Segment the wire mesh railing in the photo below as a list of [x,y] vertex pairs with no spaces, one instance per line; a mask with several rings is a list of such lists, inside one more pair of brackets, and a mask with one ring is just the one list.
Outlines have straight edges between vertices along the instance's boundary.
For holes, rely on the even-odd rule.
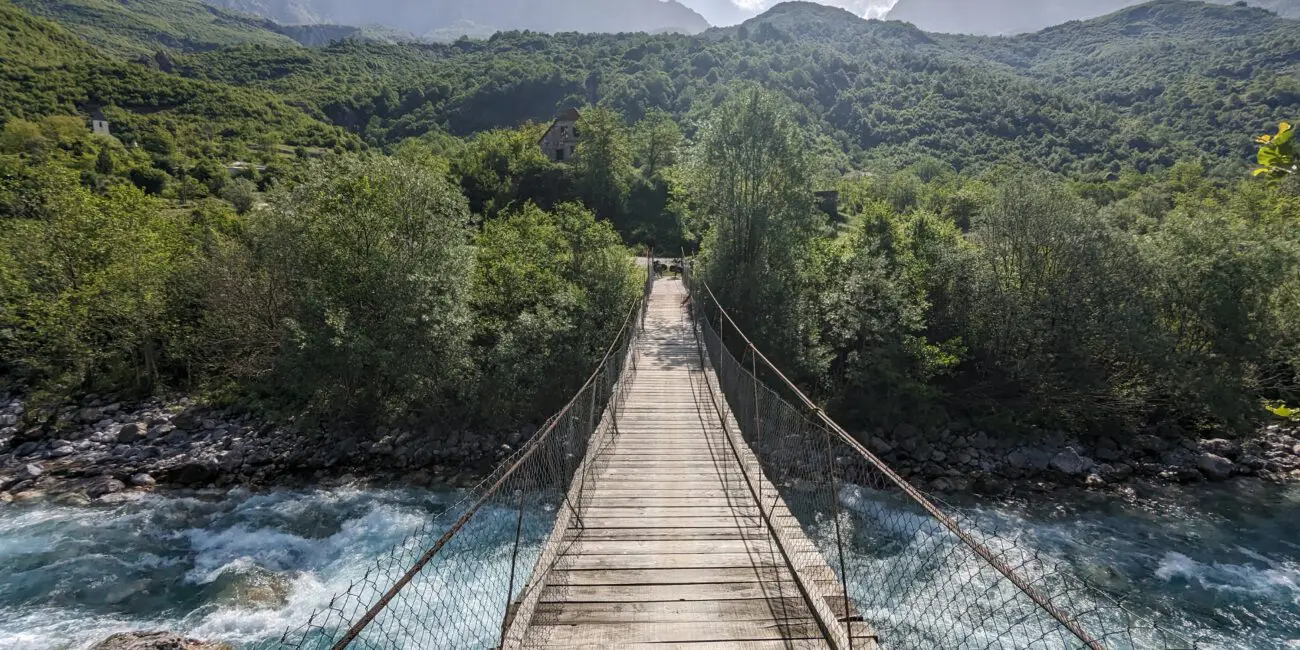
[[835,574],[823,577],[821,597],[833,603],[842,624],[863,626],[838,645],[891,648],[1000,649],[1051,648],[1191,650],[1195,644],[1131,611],[1081,579],[1063,559],[1044,554],[1014,533],[992,529],[913,487],[834,422],[777,369],[743,334],[703,281],[692,278],[689,269],[685,276],[701,348],[714,371],[709,384],[726,399],[732,418],[728,424],[748,446],[746,474],[759,475],[781,498],[758,498],[771,519],[794,518],[803,535],[786,536],[786,553],[807,566],[819,565],[811,558],[818,554]]
[[362,576],[301,626],[286,633],[272,646],[316,650],[335,649],[396,650],[438,648],[500,648],[512,621],[514,606],[538,586],[529,582],[530,575],[545,573],[547,536],[575,522],[581,526],[584,492],[593,472],[588,460],[616,431],[615,411],[622,404],[638,363],[636,340],[640,337],[645,306],[655,278],[648,267],[644,294],[624,319],[621,330],[596,369],[576,395],[525,444],[455,504],[432,519],[371,565]]

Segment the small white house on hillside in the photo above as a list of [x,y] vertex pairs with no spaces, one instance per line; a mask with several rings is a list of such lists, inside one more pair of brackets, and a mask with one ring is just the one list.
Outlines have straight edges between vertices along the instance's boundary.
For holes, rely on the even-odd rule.
[[109,122],[100,108],[96,107],[91,112],[91,130],[94,135],[107,136],[111,135]]

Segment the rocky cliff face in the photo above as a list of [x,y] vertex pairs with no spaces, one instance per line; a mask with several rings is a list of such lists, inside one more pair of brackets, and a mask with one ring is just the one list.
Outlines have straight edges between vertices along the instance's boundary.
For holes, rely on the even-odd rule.
[[[923,30],[935,32],[995,35],[1031,32],[1070,21],[1098,17],[1126,7],[1141,4],[1141,0],[1092,0],[1085,2],[1077,0],[900,0],[887,15],[886,19],[910,22]],[[1285,17],[1300,18],[1300,0],[1247,0],[1247,4],[1274,11]],[[1218,4],[1233,4],[1236,0],[1209,0]]]
[[546,32],[578,31],[583,32],[618,32],[637,31],[656,32],[675,30],[695,33],[706,29],[711,25],[699,14],[675,0],[436,0],[429,2],[415,2],[411,0],[376,0],[360,3],[349,0],[202,0],[207,3],[222,8],[262,16],[283,24],[380,25],[409,32],[416,36],[437,35],[445,36],[458,25],[475,25],[476,34],[486,28],[493,30],[530,30]]

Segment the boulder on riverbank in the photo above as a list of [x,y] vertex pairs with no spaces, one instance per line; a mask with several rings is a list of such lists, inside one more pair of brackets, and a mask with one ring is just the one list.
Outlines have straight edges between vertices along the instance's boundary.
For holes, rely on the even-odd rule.
[[168,632],[131,632],[115,634],[94,646],[90,650],[234,650],[233,646],[223,643],[210,643],[188,638]]
[[348,475],[368,484],[443,485],[452,487],[475,483],[536,429],[532,427],[494,433],[427,428],[423,430],[387,430],[342,434],[322,430],[306,431],[261,420],[238,405],[225,408],[194,403],[190,398],[152,399],[135,404],[118,402],[114,397],[85,396],[80,404],[28,413],[21,398],[0,393],[0,416],[12,425],[0,428],[0,504],[43,498],[83,498],[96,503],[117,503],[155,487],[195,489],[318,485]]

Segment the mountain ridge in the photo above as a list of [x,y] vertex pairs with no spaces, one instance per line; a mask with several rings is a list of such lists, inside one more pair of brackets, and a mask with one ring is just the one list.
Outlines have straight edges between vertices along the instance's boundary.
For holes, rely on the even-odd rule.
[[[885,19],[909,22],[926,31],[932,32],[983,35],[1005,35],[1029,33],[1075,21],[1100,17],[1126,8],[1143,4],[1143,0],[1096,0],[1090,3],[1081,3],[1074,0],[899,0],[886,15]],[[1300,19],[1300,0],[1245,0],[1247,5],[1271,11],[1283,17]],[[1209,0],[1209,4],[1232,5],[1242,0]],[[1177,0],[1193,4],[1206,4],[1193,0]]]
[[363,6],[343,0],[201,0],[206,3],[220,8],[263,17],[284,25],[325,24],[361,26],[380,25],[412,33],[416,36],[451,40],[458,36],[458,25],[474,25],[465,32],[476,37],[496,31],[527,30],[551,33],[572,31],[585,32],[647,32],[680,31],[698,33],[712,26],[699,13],[674,0],[619,0],[624,5],[614,10],[600,0],[435,0],[432,6],[417,6],[405,0],[372,0]]

